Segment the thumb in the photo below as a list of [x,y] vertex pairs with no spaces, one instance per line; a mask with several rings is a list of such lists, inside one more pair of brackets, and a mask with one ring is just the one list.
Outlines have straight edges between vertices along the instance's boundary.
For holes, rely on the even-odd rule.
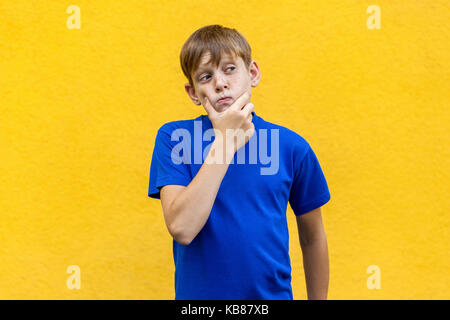
[[205,101],[204,105],[206,112],[207,110],[208,116],[212,116],[214,117],[217,113],[213,106],[210,104],[209,100],[205,95]]

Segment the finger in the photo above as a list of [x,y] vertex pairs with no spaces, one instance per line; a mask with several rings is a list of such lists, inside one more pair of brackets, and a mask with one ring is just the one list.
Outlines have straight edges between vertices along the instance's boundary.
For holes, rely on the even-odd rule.
[[242,95],[238,97],[235,101],[230,107],[229,109],[233,109],[238,111],[242,109],[242,108],[248,101],[250,97],[249,93],[246,90]]
[[217,113],[213,106],[210,103],[207,97],[205,97],[205,101],[204,106],[206,111],[208,115],[208,116],[212,116],[214,117]]
[[248,103],[244,106],[242,110],[247,117],[253,112],[254,108],[254,107],[253,103],[250,102]]

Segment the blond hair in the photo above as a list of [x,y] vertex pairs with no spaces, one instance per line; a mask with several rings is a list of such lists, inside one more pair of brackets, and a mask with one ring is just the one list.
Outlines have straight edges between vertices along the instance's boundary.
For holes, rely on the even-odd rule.
[[199,66],[202,55],[208,51],[211,55],[211,59],[207,62],[212,62],[215,67],[219,65],[222,53],[233,54],[237,57],[241,57],[248,69],[251,62],[251,48],[247,41],[237,30],[221,26],[222,25],[207,25],[195,31],[184,44],[181,50],[180,57],[180,63],[183,72],[192,87],[193,85],[192,75],[195,73]]

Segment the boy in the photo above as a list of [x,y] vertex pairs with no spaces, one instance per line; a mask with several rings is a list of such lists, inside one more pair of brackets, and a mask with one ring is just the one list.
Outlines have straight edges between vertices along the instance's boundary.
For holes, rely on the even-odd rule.
[[286,207],[289,202],[296,216],[303,257],[308,299],[327,299],[329,271],[327,244],[321,216],[321,206],[331,200],[328,186],[316,156],[306,140],[296,133],[286,128],[266,121],[254,112],[254,106],[250,101],[252,87],[256,87],[260,80],[259,66],[251,57],[251,50],[246,40],[237,30],[210,24],[193,33],[183,46],[180,56],[181,67],[189,82],[185,84],[185,90],[196,105],[203,105],[207,114],[193,119],[168,122],[158,130],[151,164],[148,197],[160,199],[167,228],[173,239],[173,251],[175,266],[175,299],[292,300],[291,273]]

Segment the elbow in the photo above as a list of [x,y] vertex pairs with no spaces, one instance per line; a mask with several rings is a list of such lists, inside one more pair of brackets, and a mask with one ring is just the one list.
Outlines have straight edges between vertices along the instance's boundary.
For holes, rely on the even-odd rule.
[[170,207],[168,217],[172,217],[171,221],[169,223],[166,219],[167,224],[167,228],[170,234],[175,241],[182,245],[188,246],[192,241],[192,239],[188,234],[186,228],[182,224],[182,222],[180,225],[179,219],[175,219],[175,217],[179,217],[181,215],[174,213],[173,208],[173,203]]
[[179,234],[175,236],[173,236],[173,239],[177,242],[182,245],[187,246],[192,242],[192,239],[188,237]]
[[187,234],[185,230],[172,226],[173,227],[169,228],[169,231],[173,239],[180,244],[185,246],[189,245],[192,241],[194,239]]

